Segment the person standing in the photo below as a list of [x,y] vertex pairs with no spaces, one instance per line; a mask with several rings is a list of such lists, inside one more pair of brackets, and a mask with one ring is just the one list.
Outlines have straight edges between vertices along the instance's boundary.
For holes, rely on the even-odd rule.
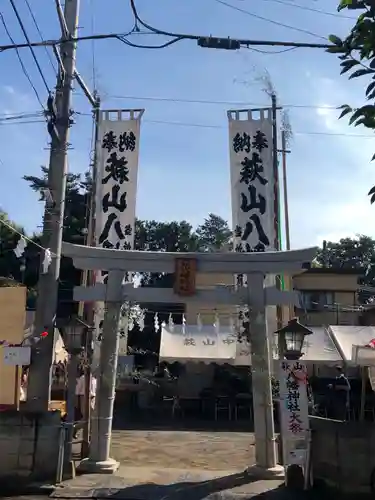
[[350,383],[348,379],[345,375],[341,366],[337,366],[336,369],[337,375],[333,384],[330,384],[329,387],[332,391],[332,415],[333,419],[346,421],[347,413],[350,407],[350,392],[351,388]]
[[[83,424],[82,420],[85,414],[85,375],[83,372],[80,377],[77,378],[76,389],[75,396],[76,394],[75,415],[75,422],[73,438],[76,439],[79,431]],[[97,380],[95,376],[91,376],[90,393],[90,404],[92,411],[95,406],[97,386]]]
[[29,369],[28,367],[24,367],[22,371],[20,387],[20,402],[25,402],[27,399],[27,393],[28,373]]

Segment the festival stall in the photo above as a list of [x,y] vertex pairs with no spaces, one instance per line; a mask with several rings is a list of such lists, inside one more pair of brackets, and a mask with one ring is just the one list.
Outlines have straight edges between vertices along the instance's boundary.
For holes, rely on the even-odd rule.
[[[177,362],[182,363],[204,363],[227,364],[235,366],[251,366],[251,360],[250,345],[245,341],[239,342],[236,336],[230,328],[220,324],[219,330],[216,326],[176,325],[172,327],[163,323],[161,333],[161,339],[159,360],[171,363]],[[306,338],[303,346],[304,360],[308,365],[333,366],[343,362],[343,358],[336,346],[328,329],[324,327],[311,327],[313,334]],[[276,344],[272,348],[274,360],[278,358]]]

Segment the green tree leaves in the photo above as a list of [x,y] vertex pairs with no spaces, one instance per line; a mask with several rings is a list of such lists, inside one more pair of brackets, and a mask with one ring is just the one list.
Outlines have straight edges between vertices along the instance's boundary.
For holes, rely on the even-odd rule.
[[[341,0],[338,7],[338,11],[345,9],[362,11],[356,20],[354,25],[345,39],[330,34],[329,39],[333,45],[326,51],[330,53],[339,54],[341,70],[341,74],[349,74],[349,80],[365,77],[370,78],[365,91],[365,96],[366,100],[371,101],[358,108],[353,108],[347,104],[340,107],[342,110],[339,119],[350,115],[349,124],[356,126],[361,125],[371,130],[375,130],[375,102],[370,102],[375,100],[375,4],[374,0]],[[373,187],[368,193],[372,204],[375,200],[375,192]],[[371,161],[375,160],[375,155],[372,156]]]

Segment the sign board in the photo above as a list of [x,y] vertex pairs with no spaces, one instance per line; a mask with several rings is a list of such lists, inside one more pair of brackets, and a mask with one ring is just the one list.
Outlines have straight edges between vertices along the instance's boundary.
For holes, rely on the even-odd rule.
[[4,364],[11,366],[25,366],[30,364],[31,354],[31,347],[11,346],[2,346]]
[[281,435],[283,440],[284,460],[284,466],[286,467],[293,464],[305,466],[308,452],[309,421],[308,414],[307,378],[306,366],[299,361],[289,361],[283,360],[280,364],[280,407]]
[[176,258],[175,261],[175,275],[174,292],[178,295],[187,297],[195,294],[196,290],[196,279],[197,263],[196,259],[186,259]]

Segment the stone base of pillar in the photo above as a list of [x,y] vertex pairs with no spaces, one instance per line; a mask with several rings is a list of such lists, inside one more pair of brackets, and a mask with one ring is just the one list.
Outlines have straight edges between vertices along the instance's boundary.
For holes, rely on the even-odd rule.
[[263,480],[271,479],[269,480],[276,479],[281,479],[279,480],[285,479],[285,471],[283,465],[277,465],[274,467],[268,468],[257,465],[254,465],[247,468],[245,472],[248,476],[259,478],[260,480],[265,479]]
[[85,458],[87,459],[82,460],[80,464],[77,468],[77,471],[81,473],[87,473],[108,474],[112,474],[118,470],[120,463],[110,458],[105,461],[96,461],[89,458]]

